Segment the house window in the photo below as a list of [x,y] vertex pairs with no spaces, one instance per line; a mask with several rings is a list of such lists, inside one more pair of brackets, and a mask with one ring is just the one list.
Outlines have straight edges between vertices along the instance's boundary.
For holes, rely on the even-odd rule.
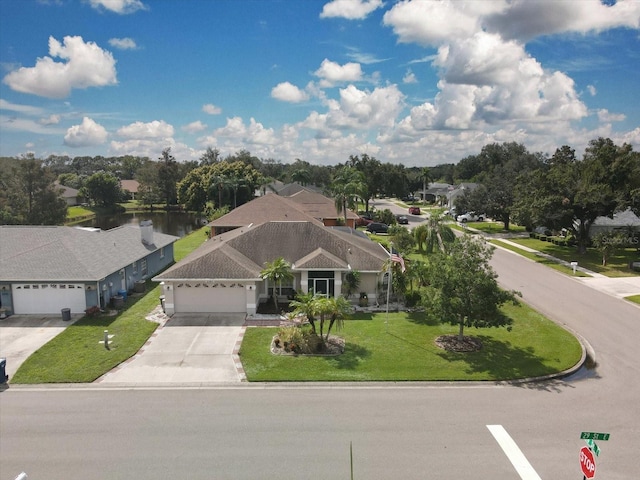
[[295,282],[293,278],[291,279],[286,279],[269,286],[268,291],[268,295],[272,295],[275,288],[276,293],[280,296],[284,296],[293,297],[295,293]]
[[147,275],[147,260],[145,259],[143,259],[140,261],[141,265],[141,274],[143,275]]
[[134,261],[132,264],[132,272],[134,275],[137,274],[137,261]]
[[334,271],[314,271],[308,273],[308,284],[309,292],[312,292],[316,295],[327,297],[335,297],[335,288]]
[[160,258],[164,258],[165,254],[164,248],[163,246],[160,250]]

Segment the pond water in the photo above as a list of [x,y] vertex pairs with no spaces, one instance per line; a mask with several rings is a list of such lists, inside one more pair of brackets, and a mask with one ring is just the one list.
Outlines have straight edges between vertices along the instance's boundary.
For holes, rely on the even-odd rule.
[[202,226],[202,218],[187,212],[144,212],[142,213],[128,213],[100,216],[78,223],[77,226],[96,227],[104,230],[108,230],[123,225],[137,225],[144,220],[151,220],[153,223],[153,228],[155,232],[163,233],[180,237],[187,235]]

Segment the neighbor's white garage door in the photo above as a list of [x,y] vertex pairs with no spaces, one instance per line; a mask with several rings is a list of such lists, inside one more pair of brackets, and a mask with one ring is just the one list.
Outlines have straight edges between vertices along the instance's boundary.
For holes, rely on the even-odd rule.
[[246,312],[246,292],[244,286],[239,284],[228,284],[223,287],[220,283],[215,286],[204,286],[204,284],[190,284],[184,283],[175,286],[174,295],[174,304],[175,312],[186,313],[194,313],[217,312],[221,313]]
[[72,313],[83,313],[86,308],[84,285],[80,284],[39,284],[13,284],[12,291],[15,314],[60,314],[62,309],[69,308]]

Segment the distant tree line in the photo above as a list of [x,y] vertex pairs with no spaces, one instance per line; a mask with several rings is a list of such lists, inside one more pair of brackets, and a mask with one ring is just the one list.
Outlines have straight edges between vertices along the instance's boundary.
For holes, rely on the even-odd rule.
[[256,191],[268,192],[276,182],[313,185],[335,200],[336,210],[346,216],[346,210],[361,204],[368,210],[371,201],[378,196],[402,197],[426,189],[434,182],[453,184],[472,182],[479,186],[457,200],[458,211],[477,211],[503,222],[506,230],[512,221],[531,228],[542,225],[554,230],[566,229],[572,232],[583,250],[591,225],[596,217],[629,208],[640,214],[640,154],[627,145],[617,146],[608,137],[591,140],[581,160],[569,146],[562,146],[551,156],[529,152],[524,145],[515,142],[486,144],[478,154],[465,157],[456,164],[443,164],[432,167],[406,167],[402,164],[384,163],[369,154],[352,155],[344,163],[330,166],[314,165],[300,159],[286,165],[273,159],[260,159],[244,149],[224,158],[216,148],[208,148],[198,161],[179,162],[167,147],[156,160],[134,156],[104,157],[73,157],[52,155],[44,159],[36,159],[33,155],[0,158],[0,222],[6,224],[60,224],[64,222],[66,207],[60,197],[60,185],[78,189],[91,205],[109,209],[126,199],[119,181],[133,178],[140,183],[136,199],[144,205],[162,204],[168,209],[178,206],[208,215],[215,209],[232,209],[252,199]]

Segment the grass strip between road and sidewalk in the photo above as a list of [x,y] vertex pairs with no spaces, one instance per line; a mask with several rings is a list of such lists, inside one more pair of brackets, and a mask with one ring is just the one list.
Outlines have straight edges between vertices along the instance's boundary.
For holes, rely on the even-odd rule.
[[[578,270],[574,273],[572,267],[567,266],[551,258],[544,256],[542,256],[535,252],[532,252],[497,239],[491,239],[490,243],[514,252],[524,257],[529,259],[565,274],[578,277],[589,277],[590,275]],[[516,239],[511,241],[517,243]]]
[[[56,383],[85,383],[92,382],[139,351],[159,325],[144,318],[159,305],[160,287],[155,282],[147,281],[147,293],[141,296],[129,296],[124,309],[112,316],[107,312],[92,317],[86,316],[71,324],[62,332],[31,355],[19,368],[11,380],[13,384]],[[178,240],[174,245],[174,259],[178,261],[194,250],[206,240],[205,229],[200,229]],[[105,329],[112,336],[109,350],[105,349],[103,342]]]

